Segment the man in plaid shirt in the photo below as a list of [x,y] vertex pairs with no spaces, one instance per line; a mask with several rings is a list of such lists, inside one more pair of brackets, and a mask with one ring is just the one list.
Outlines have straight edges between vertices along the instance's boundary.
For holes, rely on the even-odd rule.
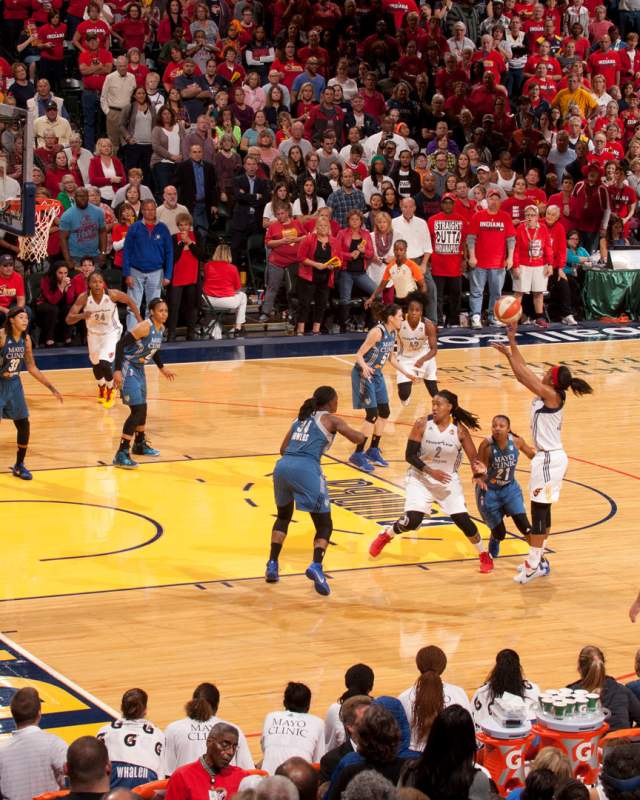
[[354,175],[352,169],[344,168],[342,175],[342,188],[335,191],[329,196],[326,202],[327,206],[332,209],[332,217],[343,229],[347,224],[347,215],[350,210],[356,209],[364,213],[366,209],[366,204],[363,192],[354,187]]

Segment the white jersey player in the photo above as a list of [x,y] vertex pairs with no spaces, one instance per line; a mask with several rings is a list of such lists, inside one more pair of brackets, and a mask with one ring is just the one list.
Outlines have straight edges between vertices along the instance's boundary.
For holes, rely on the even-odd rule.
[[165,777],[165,737],[162,731],[145,718],[147,707],[147,693],[140,689],[130,689],[123,695],[121,707],[123,717],[101,728],[96,736],[103,740],[108,752],[111,765],[110,788],[125,788],[130,789]]
[[432,503],[436,502],[475,547],[479,554],[481,572],[486,573],[493,571],[493,560],[485,549],[478,529],[468,513],[458,471],[465,453],[472,466],[474,478],[480,478],[486,471],[486,467],[480,462],[468,429],[479,429],[477,417],[459,406],[457,395],[441,389],[432,399],[432,416],[420,418],[415,422],[408,440],[405,457],[410,466],[406,478],[406,494],[404,516],[378,534],[370,546],[369,553],[375,559],[395,535],[419,528],[425,516],[429,515]]
[[95,270],[88,278],[88,291],[79,295],[69,312],[66,321],[71,326],[84,319],[86,325],[89,356],[95,377],[98,383],[98,401],[106,408],[110,408],[115,403],[115,392],[113,378],[113,364],[117,344],[122,334],[122,326],[119,319],[117,303],[127,304],[138,321],[142,321],[138,308],[128,295],[120,291],[108,288],[101,273]]
[[197,686],[185,707],[186,717],[171,723],[165,728],[166,748],[166,757],[165,764],[166,774],[170,775],[181,766],[196,761],[206,754],[207,739],[213,727],[220,722],[236,728],[238,736],[238,746],[229,764],[249,771],[255,767],[246,738],[241,730],[234,723],[229,723],[217,716],[220,699],[220,692],[214,684],[204,681]]
[[[407,296],[408,305],[404,320],[397,336],[398,348],[397,359],[405,371],[411,374],[423,379],[429,393],[432,397],[438,392],[436,359],[437,349],[437,330],[435,325],[424,316],[427,299],[425,295],[420,292],[413,292]],[[398,395],[403,405],[408,405],[413,383],[404,373],[397,371]]]
[[509,346],[492,341],[493,346],[507,357],[516,379],[534,394],[531,410],[531,434],[537,451],[531,462],[530,489],[532,529],[529,554],[514,579],[517,583],[525,583],[537,577],[548,575],[550,571],[548,560],[544,556],[544,543],[550,532],[551,524],[551,505],[558,501],[568,461],[562,445],[561,432],[567,388],[578,396],[592,393],[592,388],[586,381],[573,377],[567,366],[553,366],[540,378],[528,367],[515,341],[516,325],[508,327]]
[[284,698],[284,710],[268,713],[264,720],[261,744],[264,756],[261,768],[271,774],[286,760],[296,755],[311,763],[318,763],[326,751],[324,729],[324,721],[319,717],[308,713],[311,700],[311,693],[308,687],[301,683],[290,682],[285,689]]

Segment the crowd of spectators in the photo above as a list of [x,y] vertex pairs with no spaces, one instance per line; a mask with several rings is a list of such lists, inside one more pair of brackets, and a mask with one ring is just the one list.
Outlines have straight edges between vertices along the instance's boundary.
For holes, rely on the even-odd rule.
[[[267,245],[262,322],[288,312],[299,334],[320,332],[325,325],[343,331],[354,325],[353,298],[369,299],[396,261],[395,242],[406,242],[406,258],[419,266],[421,279],[405,270],[396,284],[390,278],[383,288],[400,300],[420,284],[429,295],[428,317],[441,326],[497,324],[492,307],[505,286],[519,296],[532,295],[526,310],[529,320],[545,328],[550,319],[573,325],[582,314],[581,283],[584,269],[607,260],[609,248],[638,241],[637,190],[640,181],[639,0],[621,0],[600,6],[596,0],[430,0],[419,7],[414,0],[156,0],[141,3],[122,0],[5,0],[2,9],[6,58],[0,59],[0,97],[31,112],[36,140],[34,175],[23,175],[19,132],[7,124],[1,134],[0,203],[20,193],[20,181],[33,179],[39,198],[57,198],[61,207],[47,244],[51,287],[63,259],[72,281],[84,256],[120,271],[126,290],[138,301],[164,290],[172,306],[173,336],[179,318],[192,338],[204,267],[216,244],[230,244],[232,258],[220,268],[216,297],[236,308],[240,289],[230,262],[244,278],[252,253]],[[60,290],[42,301],[62,308],[73,300],[73,289]],[[0,276],[0,306],[6,308],[18,297]],[[44,314],[42,342],[52,342],[51,314]],[[17,249],[9,234],[0,239],[0,253]],[[263,290],[253,269],[248,270],[252,290]],[[243,314],[238,311],[233,334],[243,333]],[[468,290],[469,318],[460,311]]]
[[[374,692],[375,676],[370,666],[356,663],[345,672],[345,690],[329,708],[324,719],[310,713],[312,692],[304,683],[288,682],[281,707],[266,714],[260,741],[262,756],[257,766],[241,727],[219,717],[220,693],[214,683],[199,683],[185,707],[185,715],[167,726],[164,732],[146,718],[149,698],[143,689],[130,689],[122,696],[121,717],[101,728],[96,737],[84,736],[68,746],[57,736],[40,729],[43,708],[36,689],[26,686],[14,692],[10,709],[16,728],[10,740],[0,747],[0,795],[7,800],[31,800],[45,793],[69,789],[72,800],[101,800],[108,795],[108,800],[125,800],[136,787],[168,778],[168,784],[160,785],[168,800],[213,800],[236,797],[272,800],[371,800],[375,797],[440,800],[492,800],[498,796],[491,774],[482,766],[482,752],[475,733],[499,725],[492,712],[495,701],[504,695],[520,697],[529,719],[535,719],[540,687],[526,676],[517,653],[509,649],[500,651],[484,682],[470,700],[465,690],[444,680],[448,657],[438,646],[425,646],[416,653],[417,680],[397,697]],[[640,740],[631,726],[640,726],[640,680],[624,685],[607,674],[604,654],[596,646],[585,646],[578,655],[578,679],[568,685],[599,694],[602,706],[608,710],[610,730],[624,733],[605,749],[602,773],[591,793],[572,777],[572,768],[566,752],[554,747],[533,746],[526,785],[508,795],[511,800],[636,800],[640,783]],[[640,650],[635,657],[635,671],[640,679]]]

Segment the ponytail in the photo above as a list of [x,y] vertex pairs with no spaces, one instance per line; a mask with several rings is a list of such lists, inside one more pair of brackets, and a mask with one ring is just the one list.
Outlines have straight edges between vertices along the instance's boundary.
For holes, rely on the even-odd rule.
[[458,396],[447,390],[439,390],[436,396],[439,396],[446,400],[451,406],[451,416],[454,422],[463,424],[468,428],[472,430],[476,430],[480,428],[479,419],[476,415],[464,409],[458,405]]
[[188,717],[195,721],[204,722],[210,719],[217,711],[219,705],[220,697],[219,691],[216,686],[210,683],[201,683],[194,691],[191,700],[185,705],[185,711]]
[[593,388],[585,381],[579,378],[573,377],[569,368],[563,365],[552,368],[552,379],[554,388],[565,391],[570,388],[574,395],[579,396],[587,395],[593,393]]
[[376,300],[371,307],[372,315],[377,322],[386,323],[389,318],[395,316],[402,307],[395,303],[386,305]]
[[415,697],[413,705],[413,715],[412,726],[415,737],[419,742],[423,742],[428,736],[432,725],[436,717],[444,709],[444,696],[442,679],[436,670],[427,670],[420,675],[415,684]]
[[307,419],[321,407],[330,403],[337,395],[335,388],[328,386],[319,386],[314,392],[313,396],[305,400],[298,413],[298,420],[303,421]]
[[605,660],[603,652],[598,648],[594,646],[585,646],[581,651],[579,655],[578,666],[578,670],[581,676],[581,684],[583,688],[590,692],[602,689],[606,677]]
[[121,707],[123,718],[129,720],[135,720],[144,718],[147,709],[148,695],[143,689],[134,688],[125,692],[122,698]]

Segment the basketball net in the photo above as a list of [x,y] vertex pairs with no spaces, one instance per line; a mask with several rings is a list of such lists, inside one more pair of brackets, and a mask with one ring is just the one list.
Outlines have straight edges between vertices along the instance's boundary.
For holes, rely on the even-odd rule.
[[37,202],[35,213],[35,230],[33,235],[19,237],[19,249],[18,256],[21,260],[28,261],[42,262],[48,257],[47,248],[50,229],[55,219],[63,210],[62,204],[56,199],[44,199]]

